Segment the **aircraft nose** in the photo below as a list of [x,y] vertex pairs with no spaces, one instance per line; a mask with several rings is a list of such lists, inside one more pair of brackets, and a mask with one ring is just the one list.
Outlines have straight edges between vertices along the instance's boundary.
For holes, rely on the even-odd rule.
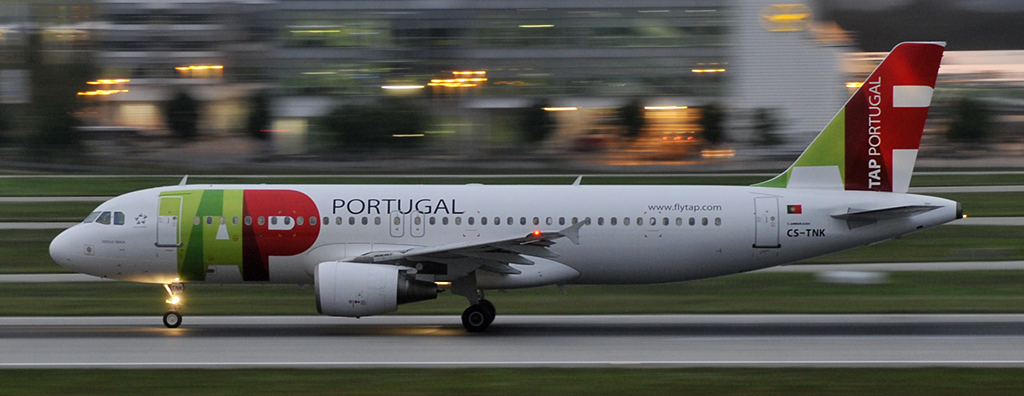
[[74,232],[71,228],[57,235],[51,242],[49,247],[50,257],[59,265],[74,272],[81,272],[75,266],[75,257],[81,247],[74,244]]

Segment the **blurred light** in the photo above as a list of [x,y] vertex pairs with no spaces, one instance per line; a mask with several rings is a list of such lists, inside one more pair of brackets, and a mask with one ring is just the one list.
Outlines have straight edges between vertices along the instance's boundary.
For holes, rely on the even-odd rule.
[[440,130],[438,131],[425,131],[426,134],[455,134],[456,132],[457,131],[447,130]]
[[124,90],[100,90],[80,92],[77,93],[78,96],[104,96],[111,95],[119,93],[126,93],[130,91],[126,89]]
[[221,70],[225,67],[222,65],[192,65],[188,66],[175,67],[175,70],[181,71],[202,70]]
[[687,106],[645,106],[644,109],[647,110],[669,110],[682,109],[686,109],[689,107]]
[[691,69],[691,72],[696,73],[719,73],[724,72],[727,70],[723,68],[719,68],[717,69]]
[[418,137],[423,137],[426,135],[422,133],[418,133],[420,134],[393,134],[392,137],[399,138]]
[[342,31],[335,29],[330,29],[328,30],[292,30],[291,33],[302,34],[314,34],[335,33],[339,33]]
[[478,83],[486,82],[488,79],[482,76],[486,75],[486,71],[452,71],[452,74],[456,76],[480,76],[478,77],[464,77],[448,79],[433,79],[427,84],[428,86],[437,87],[441,86],[450,88],[471,87],[475,87],[479,85]]
[[445,281],[438,281],[433,283],[437,284],[435,285],[442,287],[446,287],[451,286],[451,283],[453,282]]
[[452,74],[455,75],[484,75],[488,72],[484,71],[453,71]]
[[382,89],[391,90],[409,90],[422,89],[426,86],[420,85],[386,85],[381,87]]
[[536,230],[531,234],[535,236],[540,236],[541,234],[542,233],[538,230]]
[[811,26],[813,14],[812,10],[807,6],[803,4],[777,4],[768,6],[761,11],[760,20],[762,27],[767,30],[773,32],[792,32],[805,30]]
[[88,85],[93,85],[112,84],[116,84],[127,83],[131,81],[128,79],[99,79],[101,80],[87,82]]
[[291,132],[290,130],[286,129],[261,129],[260,132],[273,133],[284,133]]
[[317,72],[304,72],[301,74],[306,75],[332,75],[337,74],[337,72],[331,71],[321,71]]
[[640,10],[637,12],[642,13],[667,13],[671,11],[669,10]]
[[543,110],[551,112],[564,111],[575,111],[579,109],[576,107],[544,107]]
[[863,82],[847,82],[846,85],[847,88],[860,88],[862,85],[863,87]]
[[532,25],[526,24],[528,25],[519,25],[520,28],[549,28],[554,27],[554,25],[546,24],[538,24]]
[[701,152],[701,158],[731,158],[735,156],[735,149],[702,149]]

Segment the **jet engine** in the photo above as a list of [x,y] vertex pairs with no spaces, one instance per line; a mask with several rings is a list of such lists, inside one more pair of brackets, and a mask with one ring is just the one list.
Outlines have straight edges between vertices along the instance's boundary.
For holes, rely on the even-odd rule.
[[314,274],[317,309],[322,314],[333,316],[356,317],[375,315],[395,311],[398,304],[434,299],[437,295],[437,287],[433,282],[418,281],[412,278],[398,266],[345,262],[325,262],[317,265]]

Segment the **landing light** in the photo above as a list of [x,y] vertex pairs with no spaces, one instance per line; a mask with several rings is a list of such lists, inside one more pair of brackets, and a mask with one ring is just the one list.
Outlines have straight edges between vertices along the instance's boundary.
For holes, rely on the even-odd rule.
[[181,297],[175,296],[171,298],[167,300],[166,299],[166,303],[171,304],[177,304],[181,301],[180,298]]

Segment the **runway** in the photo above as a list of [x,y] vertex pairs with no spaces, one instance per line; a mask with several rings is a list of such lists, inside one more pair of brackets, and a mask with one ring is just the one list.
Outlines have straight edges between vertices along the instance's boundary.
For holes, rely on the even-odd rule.
[[186,316],[182,328],[166,330],[158,317],[72,317],[0,318],[0,368],[327,368],[558,367],[1024,367],[1024,315],[678,315],[504,316],[500,315],[486,334],[466,334],[456,316],[387,316],[357,319],[322,317],[212,317]]

